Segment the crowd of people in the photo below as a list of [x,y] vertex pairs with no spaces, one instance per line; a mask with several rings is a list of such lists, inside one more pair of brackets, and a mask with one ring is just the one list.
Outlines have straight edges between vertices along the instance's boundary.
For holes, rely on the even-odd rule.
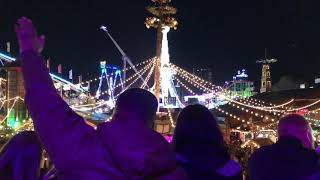
[[[26,93],[25,101],[34,123],[35,132],[22,132],[16,135],[4,145],[0,152],[0,179],[7,180],[66,179],[70,180],[109,179],[115,180],[130,179],[136,180],[155,179],[163,180],[180,179],[204,180],[209,179],[243,179],[243,172],[238,162],[234,159],[230,155],[218,125],[217,120],[207,108],[201,105],[190,105],[183,109],[178,116],[173,138],[173,142],[169,144],[162,135],[153,130],[154,121],[158,107],[158,102],[155,96],[147,90],[139,89],[130,89],[124,92],[118,97],[111,122],[99,124],[96,129],[86,124],[85,120],[74,112],[62,98],[57,93],[41,55],[45,40],[44,36],[38,36],[37,32],[30,19],[23,17],[18,20],[15,28],[20,48],[20,54]],[[260,148],[251,157],[248,165],[249,169],[249,179],[256,180],[272,180],[319,179],[319,157],[314,149],[311,129],[308,122],[301,116],[293,114],[280,118],[278,128],[279,140],[273,145]],[[43,150],[47,153],[53,164],[46,172],[40,173],[40,167]]]

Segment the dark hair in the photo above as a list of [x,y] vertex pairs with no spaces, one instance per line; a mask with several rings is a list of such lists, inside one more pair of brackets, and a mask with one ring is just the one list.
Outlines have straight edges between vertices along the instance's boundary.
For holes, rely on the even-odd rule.
[[[26,179],[31,179],[24,176],[32,175],[37,176],[39,172],[40,166],[40,162],[42,154],[42,147],[37,135],[34,131],[24,131],[19,133],[14,136],[4,145],[0,151],[0,160],[1,158],[0,167],[0,179],[4,177],[8,177],[12,178],[12,177],[17,175]],[[19,174],[13,174],[13,168],[18,167],[16,166],[20,166],[20,169],[24,171]],[[18,161],[14,160],[17,159]]]
[[176,151],[178,151],[186,145],[194,144],[196,147],[196,144],[202,144],[206,143],[208,146],[224,149],[224,142],[223,137],[217,123],[216,119],[210,111],[205,107],[201,105],[189,105],[181,111],[178,117],[173,139],[173,142],[175,146]]
[[116,114],[126,113],[132,116],[135,116],[141,119],[146,120],[154,120],[158,106],[158,102],[155,96],[150,92],[146,90],[137,88],[133,88],[125,91],[119,96],[116,102],[115,113]]

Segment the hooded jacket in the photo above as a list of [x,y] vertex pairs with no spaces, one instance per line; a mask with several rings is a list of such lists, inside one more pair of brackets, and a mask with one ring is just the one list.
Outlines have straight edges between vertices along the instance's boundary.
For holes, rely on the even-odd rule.
[[208,144],[204,143],[198,143],[200,144],[186,145],[180,149],[176,156],[179,165],[185,169],[187,173],[190,178],[195,180],[199,179],[204,180],[209,180],[213,179],[218,180],[242,180],[242,173],[240,165],[236,162],[230,159],[230,157],[226,149],[220,148],[222,149],[216,148],[218,147],[212,148]]
[[59,179],[75,179],[79,180],[92,179],[98,180],[107,179],[119,180],[126,179],[185,179],[184,172],[176,166],[175,155],[166,141],[161,135],[146,127],[137,126],[133,123],[125,123],[119,119],[115,119],[113,122],[100,124],[96,130],[90,126],[86,124],[83,118],[76,114],[58,94],[54,86],[51,78],[41,56],[38,53],[31,51],[21,53],[22,68],[25,84],[26,95],[25,100],[29,111],[33,120],[35,129],[57,170]]

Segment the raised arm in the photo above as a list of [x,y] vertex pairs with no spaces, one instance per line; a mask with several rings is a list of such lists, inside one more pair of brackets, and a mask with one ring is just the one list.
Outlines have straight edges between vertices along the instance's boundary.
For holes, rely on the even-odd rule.
[[95,135],[95,130],[86,124],[83,118],[76,114],[65,102],[58,94],[54,86],[51,78],[42,58],[41,53],[44,46],[44,36],[38,37],[31,20],[24,18],[19,19],[15,28],[20,47],[21,58],[26,94],[25,101],[34,123],[35,129],[40,137],[42,143],[56,166],[59,170],[68,168],[73,161],[77,158],[77,153],[90,138]]

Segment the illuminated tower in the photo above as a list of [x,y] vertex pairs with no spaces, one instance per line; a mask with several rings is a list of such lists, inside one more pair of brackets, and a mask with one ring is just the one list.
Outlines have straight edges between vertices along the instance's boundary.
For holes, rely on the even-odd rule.
[[266,59],[257,61],[257,63],[262,63],[262,67],[261,84],[260,93],[269,92],[271,92],[272,88],[271,72],[270,67],[271,64],[276,62],[279,60],[275,59],[267,59],[267,50],[265,50],[265,58]]
[[268,64],[263,64],[262,67],[261,85],[260,93],[269,92],[271,91],[272,86],[270,69],[270,65]]
[[145,22],[146,27],[148,28],[152,27],[157,29],[157,42],[156,57],[157,57],[155,69],[154,84],[154,94],[158,99],[161,104],[161,100],[167,102],[172,100],[172,98],[177,97],[172,80],[172,73],[169,67],[170,61],[168,45],[167,33],[169,32],[171,28],[176,29],[178,24],[175,18],[171,17],[178,11],[174,7],[170,5],[171,0],[152,0],[154,4],[146,9],[154,16],[152,17],[148,17]]

